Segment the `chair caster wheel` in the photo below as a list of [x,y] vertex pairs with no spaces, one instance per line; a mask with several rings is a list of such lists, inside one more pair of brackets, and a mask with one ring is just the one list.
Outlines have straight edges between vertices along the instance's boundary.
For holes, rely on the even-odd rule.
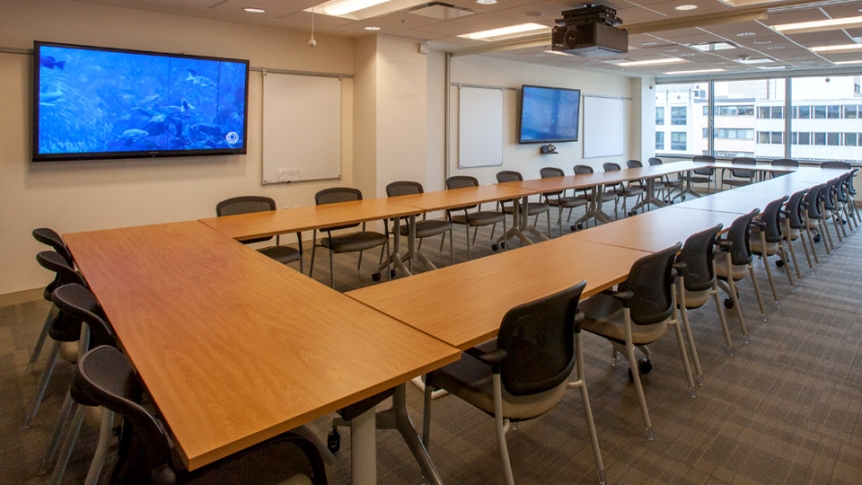
[[733,300],[729,298],[725,298],[724,300],[724,304],[725,308],[730,309],[734,308],[734,304]]
[[377,272],[377,273],[372,274],[372,280],[376,282],[381,280],[382,276],[381,273]]
[[633,216],[637,215],[637,212],[633,210],[634,211],[630,211],[627,215],[629,216]]
[[390,277],[393,278],[397,275],[397,271],[396,269],[392,269],[391,271],[390,269]]
[[492,244],[491,247],[492,251],[497,251],[504,245],[502,244]]
[[815,243],[819,243],[821,240],[822,239],[820,235],[818,234],[816,235],[815,235],[813,239]]
[[778,260],[775,262],[776,266],[776,267],[781,268],[784,266],[784,261],[782,260]]
[[570,228],[572,232],[583,229],[583,223],[578,223],[578,224],[570,226]]
[[[652,365],[649,359],[643,357],[638,360],[638,370],[639,374],[644,375],[650,373],[652,369]],[[633,375],[630,368],[628,371],[629,382],[633,382]]]
[[340,431],[336,430],[332,430],[328,435],[327,440],[327,447],[330,452],[335,453],[339,452],[341,441],[341,435]]

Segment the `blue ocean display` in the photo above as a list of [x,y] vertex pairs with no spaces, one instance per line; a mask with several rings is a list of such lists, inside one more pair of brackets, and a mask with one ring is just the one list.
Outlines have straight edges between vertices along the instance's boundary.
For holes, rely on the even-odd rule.
[[544,87],[524,85],[522,88],[519,143],[540,143],[570,141],[578,141],[579,122],[580,90],[573,89]]
[[45,44],[39,48],[38,100],[37,156],[70,154],[70,158],[116,154],[120,157],[141,151],[141,156],[151,156],[166,152],[241,150],[245,148],[246,117],[247,63],[241,62],[84,48]]

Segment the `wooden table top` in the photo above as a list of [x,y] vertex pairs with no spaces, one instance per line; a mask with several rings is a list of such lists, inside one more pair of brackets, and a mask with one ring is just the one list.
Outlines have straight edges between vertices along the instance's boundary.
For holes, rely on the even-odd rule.
[[395,197],[394,199],[404,204],[420,209],[424,212],[450,209],[504,200],[509,200],[531,194],[523,190],[503,184],[494,184],[431,192]]
[[623,182],[627,182],[673,174],[707,166],[706,164],[691,162],[674,162],[660,165],[629,169],[624,168],[619,171],[604,172],[599,171],[592,174],[574,175],[527,180],[516,182],[507,182],[500,185],[513,187],[528,191],[532,194],[575,189],[586,189],[601,185],[612,185]]
[[189,469],[195,469],[401,383],[413,377],[459,359],[459,351],[300,274],[195,221],[64,235],[77,263],[108,316],[123,347],[168,424]]
[[200,222],[233,239],[242,240],[279,234],[298,232],[329,227],[418,214],[422,212],[414,206],[407,204],[399,198],[376,198],[341,203],[302,207],[228,216],[201,219]]
[[397,280],[352,291],[345,294],[460,349],[467,349],[496,336],[503,316],[510,308],[567,288],[587,279],[583,299],[625,280],[633,262],[649,253],[615,246],[610,246],[566,236],[533,245]]
[[598,243],[652,252],[656,252],[680,242],[684,243],[687,238],[693,234],[713,227],[718,224],[723,224],[725,231],[740,214],[729,212],[706,210],[688,210],[674,206],[669,206],[574,233],[568,236]]

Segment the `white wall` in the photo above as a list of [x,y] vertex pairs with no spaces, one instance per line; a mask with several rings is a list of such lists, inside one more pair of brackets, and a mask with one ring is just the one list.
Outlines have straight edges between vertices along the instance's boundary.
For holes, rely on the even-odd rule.
[[[36,264],[34,254],[46,248],[33,240],[29,233],[36,227],[49,226],[62,233],[213,217],[216,202],[235,195],[258,194],[272,197],[282,206],[313,204],[313,194],[333,181],[261,186],[261,77],[259,72],[251,72],[249,99],[249,151],[245,156],[82,162],[31,163],[30,146],[32,55],[0,54],[0,177],[0,295],[38,287],[50,282],[50,275]],[[252,66],[322,72],[353,73],[353,39],[317,35],[317,48],[307,47],[308,34],[240,24],[235,24],[60,0],[0,0],[0,48],[31,49],[35,40],[249,59]],[[345,83],[344,105],[342,185],[353,183],[353,106],[352,83]]]
[[499,166],[464,169],[458,169],[458,148],[457,144],[458,122],[457,87],[452,87],[450,131],[452,143],[450,147],[450,175],[462,174],[475,176],[482,183],[496,182],[495,173],[504,170],[513,170],[521,172],[525,179],[540,178],[539,169],[550,166],[560,168],[571,175],[575,164],[591,165],[599,172],[603,163],[609,161],[624,164],[626,160],[641,155],[632,152],[631,137],[640,133],[640,120],[633,119],[632,106],[632,82],[624,77],[522,63],[487,57],[469,56],[452,58],[451,67],[451,83],[459,83],[518,88],[523,84],[580,89],[582,95],[598,95],[628,98],[624,103],[624,118],[633,122],[623,128],[627,130],[624,140],[626,149],[622,156],[583,159],[583,126],[579,142],[556,143],[558,155],[540,155],[539,150],[540,144],[519,145],[517,141],[519,90],[504,90],[504,130],[503,165]]

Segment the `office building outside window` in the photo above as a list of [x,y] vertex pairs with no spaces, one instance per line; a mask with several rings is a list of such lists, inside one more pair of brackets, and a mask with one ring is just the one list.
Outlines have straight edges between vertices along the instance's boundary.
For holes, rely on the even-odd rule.
[[658,125],[664,125],[665,121],[664,122],[665,116],[665,108],[663,107],[657,107],[656,110],[656,117],[655,124]]
[[665,146],[664,137],[664,132],[658,131],[656,131],[655,136],[655,149],[658,150],[664,150]]

